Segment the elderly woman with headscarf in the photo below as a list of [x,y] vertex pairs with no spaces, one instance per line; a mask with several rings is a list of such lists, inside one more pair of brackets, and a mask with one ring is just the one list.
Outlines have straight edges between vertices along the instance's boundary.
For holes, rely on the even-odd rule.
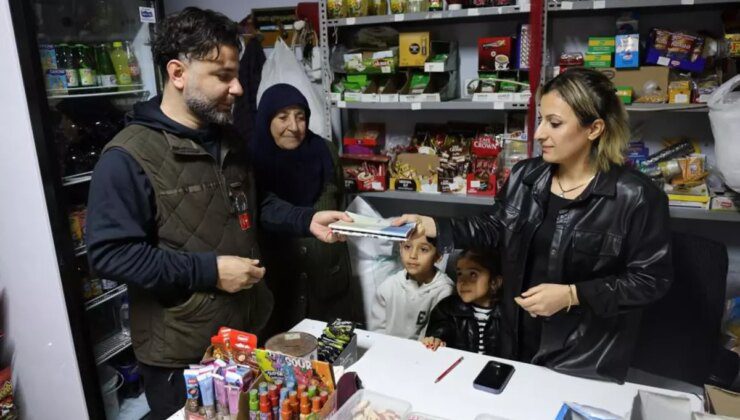
[[[259,103],[251,149],[252,161],[260,195],[271,194],[296,206],[313,208],[317,211],[343,209],[343,184],[341,167],[337,164],[337,153],[334,145],[309,130],[310,111],[307,100],[294,86],[279,84],[266,89]],[[264,237],[261,244],[267,275],[267,283],[275,297],[275,307],[267,333],[285,331],[306,317],[329,322],[335,318],[363,322],[363,312],[359,284],[352,277],[348,249],[345,243],[325,244],[314,238],[294,238],[286,235],[272,234]]]

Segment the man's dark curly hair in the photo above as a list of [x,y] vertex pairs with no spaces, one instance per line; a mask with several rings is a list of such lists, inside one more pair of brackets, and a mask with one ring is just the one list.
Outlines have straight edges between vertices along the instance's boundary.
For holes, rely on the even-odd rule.
[[241,51],[241,44],[239,38],[239,29],[237,23],[220,13],[210,10],[205,10],[194,7],[187,7],[180,12],[166,17],[157,27],[154,32],[151,44],[154,61],[166,75],[166,65],[170,60],[180,59],[182,54],[191,59],[202,59],[208,56],[215,47],[218,55],[221,46],[231,46]]

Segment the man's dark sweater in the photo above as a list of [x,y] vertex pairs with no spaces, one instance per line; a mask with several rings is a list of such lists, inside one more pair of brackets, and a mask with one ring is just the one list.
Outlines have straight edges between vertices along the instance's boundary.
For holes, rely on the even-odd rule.
[[[96,166],[90,186],[86,226],[88,257],[98,276],[136,284],[140,287],[160,293],[176,292],[180,296],[186,290],[190,292],[212,290],[217,285],[218,273],[215,252],[189,253],[166,250],[157,248],[156,202],[152,185],[140,165],[123,149],[112,149],[103,154]],[[179,137],[188,138],[199,144],[210,154],[220,161],[220,127],[214,126],[199,130],[188,128],[167,117],[160,109],[161,97],[156,97],[151,100],[134,105],[133,118],[128,122],[171,133]],[[267,195],[260,205],[260,226],[273,232],[304,236],[310,235],[309,226],[314,213],[313,209],[294,206],[272,195]]]

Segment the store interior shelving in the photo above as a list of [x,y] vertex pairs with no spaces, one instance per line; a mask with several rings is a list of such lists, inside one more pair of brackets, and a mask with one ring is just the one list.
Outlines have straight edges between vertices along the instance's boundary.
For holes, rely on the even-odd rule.
[[99,306],[111,300],[123,295],[127,292],[127,287],[124,283],[96,297],[89,300],[85,303],[85,309],[89,311],[90,310]]

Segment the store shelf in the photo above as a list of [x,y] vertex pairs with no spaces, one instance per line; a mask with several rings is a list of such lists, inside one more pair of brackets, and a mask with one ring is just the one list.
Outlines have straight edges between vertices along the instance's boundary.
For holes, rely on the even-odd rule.
[[92,171],[68,176],[62,178],[62,182],[63,186],[69,186],[83,183],[91,181]]
[[[107,92],[100,92],[75,94],[63,93],[59,91],[47,91],[47,97],[49,100],[68,99],[113,96],[124,96],[150,93],[146,90],[142,89],[143,85],[132,85],[134,89],[125,91]],[[74,88],[77,89],[85,89],[89,90],[94,88]],[[70,91],[74,91],[74,89],[69,89]],[[101,90],[106,88],[100,88]]]
[[127,292],[127,287],[125,284],[117,287],[106,292],[101,295],[89,300],[85,304],[85,309],[90,310],[96,307],[117,297],[122,295]]
[[492,205],[494,200],[493,197],[486,197],[465,195],[445,194],[437,194],[401,191],[386,191],[384,192],[365,192],[357,194],[363,197],[396,200],[408,200],[441,203],[463,204],[470,205]]
[[578,0],[574,1],[552,1],[548,2],[548,11],[583,10],[614,9],[627,8],[666,7],[701,5],[713,5],[737,3],[737,0]]
[[511,15],[529,13],[530,7],[528,3],[522,6],[518,5],[510,6],[478,8],[465,9],[453,11],[444,11],[413,13],[397,14],[336,19],[330,19],[326,22],[328,27],[356,26],[364,25],[387,24],[432,20],[434,21],[456,19],[467,19],[488,16]]
[[624,107],[630,112],[702,112],[708,112],[708,108],[706,104],[641,104],[634,103]]
[[[357,194],[363,197],[377,199],[398,200],[421,201],[435,203],[446,203],[484,206],[493,204],[493,197],[487,197],[449,194],[435,194],[414,192],[398,191],[387,191],[383,192],[365,192]],[[740,212],[718,211],[677,207],[670,207],[670,214],[673,219],[684,219],[703,220],[721,222],[740,222]]]
[[85,255],[87,252],[86,244],[81,246],[74,249],[74,253],[77,257]]
[[716,211],[700,209],[677,207],[670,207],[670,214],[673,219],[683,219],[702,220],[720,222],[740,222],[740,212],[726,211]]
[[105,362],[120,353],[131,345],[131,339],[128,332],[121,332],[104,341],[95,345],[94,350],[96,364],[99,365]]
[[455,100],[439,102],[417,102],[409,103],[403,102],[381,103],[357,102],[348,102],[340,101],[332,105],[341,109],[358,109],[381,110],[528,110],[528,102],[474,102],[470,99],[455,99]]

